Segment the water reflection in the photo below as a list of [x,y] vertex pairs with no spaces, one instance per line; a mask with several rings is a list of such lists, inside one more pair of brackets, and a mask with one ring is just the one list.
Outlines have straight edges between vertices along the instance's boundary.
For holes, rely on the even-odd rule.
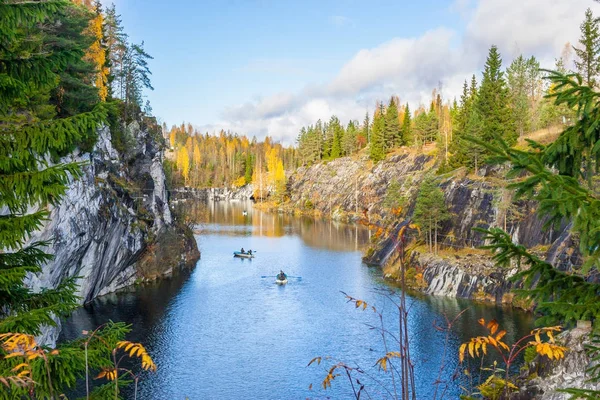
[[288,235],[297,235],[302,238],[305,244],[312,247],[340,251],[362,250],[369,243],[369,230],[359,224],[348,224],[327,220],[317,220],[307,217],[296,217],[281,213],[269,213],[253,208],[252,202],[239,201],[233,202],[195,202],[189,201],[185,203],[181,203],[180,207],[184,207],[189,219],[197,225],[196,230],[197,234],[217,234],[231,236],[249,236],[282,237]]

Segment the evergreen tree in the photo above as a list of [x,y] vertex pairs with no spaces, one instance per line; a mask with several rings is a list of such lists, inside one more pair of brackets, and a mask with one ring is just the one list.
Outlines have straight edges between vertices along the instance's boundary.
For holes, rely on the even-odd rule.
[[89,32],[89,27],[95,15],[83,6],[71,5],[63,8],[55,14],[44,24],[39,27],[43,37],[43,50],[50,53],[60,51],[61,48],[80,51],[85,53],[84,57],[76,60],[60,71],[58,85],[52,90],[50,102],[55,106],[58,116],[62,117],[74,115],[81,112],[90,111],[99,100],[99,88],[95,86],[97,74],[93,61],[88,57],[93,46],[101,46],[93,34]]
[[434,179],[430,175],[424,179],[420,186],[418,195],[416,200],[413,218],[415,223],[419,225],[425,233],[430,252],[437,254],[438,248],[438,230],[442,227],[442,223],[450,219],[450,214],[446,205],[443,191],[437,185]]
[[[68,67],[79,64],[84,56],[84,45],[66,38],[60,46],[47,42],[52,36],[48,35],[48,26],[77,10],[71,3],[60,1],[31,2],[27,1],[0,2],[0,101],[0,220],[0,333],[39,335],[46,326],[56,326],[55,318],[66,315],[78,305],[74,278],[64,279],[56,288],[33,291],[25,283],[26,275],[39,273],[42,267],[52,256],[43,250],[50,242],[26,243],[36,229],[40,228],[49,215],[48,207],[57,205],[67,189],[67,184],[81,175],[80,163],[49,163],[50,156],[67,151],[107,118],[107,106],[100,102],[91,111],[62,118],[57,115],[56,106],[50,103],[50,94],[68,73]],[[57,352],[37,346],[34,350],[43,356],[26,359],[31,382],[23,386],[9,380],[2,383],[0,398],[7,399],[31,397],[40,398],[56,398],[68,387],[74,387],[77,378],[82,375],[85,362],[80,342],[63,343]],[[90,343],[89,368],[106,365],[110,351],[102,353],[97,340]],[[121,340],[124,330],[122,325],[111,325],[105,330],[98,331],[98,336],[107,343]],[[5,358],[5,349],[0,347],[0,376],[9,377],[16,374],[14,368],[18,358]]]
[[511,64],[507,70],[507,76],[509,92],[509,96],[511,109],[515,126],[520,138],[530,129],[530,116],[528,79],[529,77],[529,62],[520,54]]
[[339,119],[335,116],[332,116],[329,123],[329,128],[332,133],[332,139],[331,152],[330,157],[334,159],[339,158],[342,154],[342,143],[344,134],[344,130],[340,123]]
[[385,146],[387,150],[397,147],[401,146],[403,143],[401,129],[399,120],[398,115],[398,108],[397,99],[392,96],[391,98],[385,114]]
[[370,117],[368,111],[367,111],[365,115],[365,117],[363,121],[363,134],[366,139],[367,143],[370,143],[371,139],[370,134],[371,136],[371,130],[370,132],[371,127],[370,122]]
[[412,122],[411,113],[408,103],[406,103],[404,111],[404,115],[401,128],[401,135],[403,144],[410,144],[412,136],[411,125]]
[[371,134],[370,149],[370,158],[376,163],[384,159],[385,157],[385,147],[384,143],[385,127],[385,109],[383,103],[380,103],[374,114],[373,121],[373,125]]
[[586,155],[596,157],[600,151],[600,110],[597,99],[600,94],[571,76],[555,72],[549,75],[550,82],[558,89],[553,95],[558,104],[577,108],[576,122],[565,129],[556,142],[547,147],[533,141],[531,151],[517,150],[502,142],[476,141],[479,145],[486,148],[494,156],[489,160],[495,163],[511,163],[511,170],[507,178],[517,178],[509,185],[509,189],[515,189],[517,198],[525,198],[537,201],[539,205],[538,211],[548,227],[555,223],[571,221],[573,234],[579,239],[579,250],[586,261],[581,268],[573,267],[569,272],[564,272],[529,252],[525,247],[513,243],[511,236],[499,229],[484,230],[489,249],[493,251],[495,260],[501,265],[519,265],[522,269],[513,279],[524,283],[524,289],[517,292],[537,303],[537,311],[543,316],[537,323],[547,326],[559,324],[572,327],[578,320],[593,320],[595,330],[600,329],[600,284],[588,275],[591,269],[600,269],[600,200],[597,194],[585,188],[578,179],[581,170],[587,168]]
[[145,88],[153,90],[150,80],[151,73],[147,61],[154,58],[146,53],[143,47],[144,41],[139,45],[134,44],[127,46],[123,59],[121,75],[122,83],[124,86],[124,96],[122,99],[125,103],[125,113],[124,118],[126,121],[133,117],[133,110],[137,111],[141,109],[143,102],[142,90]]
[[491,141],[496,134],[504,139],[511,145],[515,144],[517,136],[513,126],[509,105],[508,90],[502,69],[502,61],[496,46],[492,46],[487,59],[480,88],[477,97],[476,106],[481,117],[483,125],[481,136],[483,140]]
[[104,27],[106,54],[107,65],[109,69],[109,73],[107,77],[108,89],[108,99],[116,97],[123,98],[124,92],[124,86],[122,82],[123,72],[123,61],[127,47],[127,35],[124,31],[121,18],[117,13],[114,3],[107,8],[104,23]]
[[357,134],[358,128],[357,130],[358,123],[352,120],[348,124],[346,131],[343,137],[342,147],[343,153],[346,157],[356,152],[357,147],[356,142],[357,144]]
[[600,36],[599,21],[593,15],[592,10],[588,8],[585,14],[585,19],[580,26],[581,34],[579,41],[580,47],[573,47],[577,57],[575,64],[577,71],[583,78],[584,83],[591,87],[595,87],[597,82],[596,80],[600,69]]

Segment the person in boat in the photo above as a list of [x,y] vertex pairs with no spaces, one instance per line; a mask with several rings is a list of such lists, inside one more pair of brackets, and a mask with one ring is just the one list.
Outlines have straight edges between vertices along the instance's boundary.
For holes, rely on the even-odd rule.
[[245,254],[245,251],[243,247],[241,249],[241,253],[244,254]]
[[250,248],[247,253],[250,255],[252,255],[252,251]]
[[281,269],[280,272],[277,276],[277,279],[281,281],[284,281],[287,277],[287,276]]

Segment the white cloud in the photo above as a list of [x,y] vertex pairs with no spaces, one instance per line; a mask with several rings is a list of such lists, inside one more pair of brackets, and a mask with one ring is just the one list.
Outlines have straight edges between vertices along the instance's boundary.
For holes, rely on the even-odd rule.
[[[300,127],[313,123],[318,119],[327,120],[333,113],[345,122],[352,118],[363,118],[366,108],[372,110],[375,101],[388,99],[392,94],[401,96],[401,102],[410,102],[412,108],[430,99],[432,89],[442,83],[444,96],[449,99],[459,94],[464,80],[476,73],[479,80],[488,48],[493,44],[498,45],[506,66],[517,54],[534,55],[547,67],[552,67],[554,58],[559,56],[566,41],[575,42],[579,35],[579,25],[588,6],[597,11],[600,6],[588,0],[551,1],[543,0],[456,0],[452,8],[466,18],[464,32],[461,36],[455,31],[442,27],[428,31],[416,38],[394,38],[375,47],[358,51],[330,82],[308,86],[296,93],[281,93],[228,108],[223,112],[223,121],[214,126],[261,137],[267,134],[287,144],[293,143]],[[330,22],[338,26],[351,22],[343,16],[330,17]]]
[[456,58],[451,48],[451,40],[455,33],[443,27],[434,31],[426,32],[422,37],[406,39],[397,38],[372,49],[365,49],[358,52],[342,69],[339,74],[329,86],[330,93],[338,95],[351,95],[379,85],[385,84],[388,80],[399,78],[406,81],[429,81],[422,83],[437,84],[436,80],[442,78],[447,71],[455,68]]

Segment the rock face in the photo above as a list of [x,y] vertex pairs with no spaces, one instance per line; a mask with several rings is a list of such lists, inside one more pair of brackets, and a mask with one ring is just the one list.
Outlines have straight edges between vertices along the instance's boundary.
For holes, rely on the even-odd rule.
[[[469,259],[464,256],[483,243],[483,236],[473,228],[501,227],[511,234],[515,241],[547,255],[548,260],[564,270],[581,264],[576,243],[568,232],[569,226],[565,224],[542,229],[545,221],[536,216],[534,202],[512,202],[512,193],[504,188],[503,170],[484,168],[476,175],[467,175],[463,169],[438,177],[451,217],[439,231],[439,246],[452,256],[444,258],[427,255],[419,257],[418,263],[428,288],[423,290],[431,294],[470,298],[476,298],[499,302],[509,301],[507,294],[512,286],[506,279],[515,272],[494,267],[492,262],[484,256]],[[410,218],[414,209],[420,183],[433,168],[434,157],[407,152],[391,156],[374,166],[367,158],[342,158],[329,162],[301,168],[291,177],[288,185],[293,206],[298,209],[312,209],[336,219],[361,219],[386,228],[395,218],[383,204],[392,181],[398,182],[404,202],[405,215]],[[365,260],[368,264],[385,266],[395,253],[397,233],[404,224],[399,221],[390,234],[376,245]]]
[[190,188],[180,188],[173,191],[174,198],[177,200],[186,199],[195,199],[207,201],[219,201],[242,200],[250,200],[253,195],[253,188],[251,184],[238,188],[206,188],[202,189]]
[[565,358],[557,362],[541,361],[539,356],[530,364],[528,370],[520,376],[522,383],[519,392],[512,395],[510,400],[523,400],[527,399],[544,400],[568,400],[574,397],[569,394],[558,392],[559,389],[575,388],[600,391],[600,383],[589,382],[590,376],[585,372],[590,366],[591,361],[585,347],[590,344],[589,334],[592,328],[579,326],[576,328],[565,332],[557,337],[558,341],[569,349],[565,354]]
[[460,262],[425,254],[420,256],[417,261],[423,272],[423,278],[427,285],[425,290],[426,294],[459,298],[483,300],[498,303],[506,303],[512,300],[510,292],[514,285],[507,279],[515,273],[517,269],[508,271],[493,264],[489,259],[476,256],[465,257]]
[[[175,224],[169,206],[162,163],[162,148],[158,140],[149,133],[148,129],[134,122],[127,129],[125,137],[131,145],[128,152],[120,153],[114,148],[108,126],[98,130],[98,141],[91,153],[74,153],[63,161],[85,162],[83,176],[70,184],[67,193],[58,207],[52,209],[50,220],[29,241],[51,241],[46,251],[54,255],[54,259],[45,265],[41,274],[30,277],[28,283],[35,289],[54,287],[67,277],[79,276],[79,295],[84,303],[98,296],[111,292],[140,280],[150,279],[169,274],[181,265],[193,265],[199,256],[195,240]],[[139,266],[161,256],[155,250],[166,237],[177,254],[173,259],[159,259],[163,267],[149,271]]]

